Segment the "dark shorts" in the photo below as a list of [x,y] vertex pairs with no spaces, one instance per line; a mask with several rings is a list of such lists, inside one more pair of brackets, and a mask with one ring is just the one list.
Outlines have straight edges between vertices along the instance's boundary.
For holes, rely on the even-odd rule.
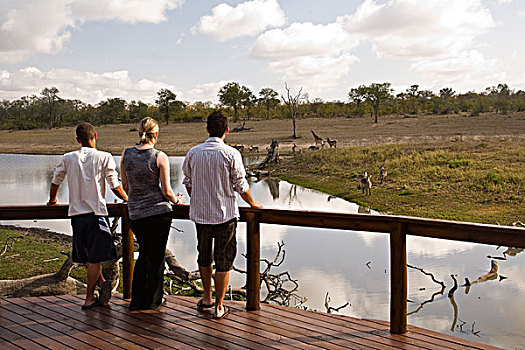
[[[214,225],[206,224],[196,224],[198,244],[197,248],[199,253],[198,258],[198,264],[205,267],[210,266],[213,260],[215,261],[215,267],[216,271],[223,272],[230,271],[233,267],[233,262],[236,256],[237,250],[236,233],[237,219],[233,219],[229,221],[221,224]],[[213,250],[212,245],[214,239]]]
[[71,223],[73,231],[73,247],[72,258],[75,263],[98,263],[117,258],[116,250],[113,242],[113,238],[109,232],[108,224],[104,217],[95,215],[91,213],[71,217]]

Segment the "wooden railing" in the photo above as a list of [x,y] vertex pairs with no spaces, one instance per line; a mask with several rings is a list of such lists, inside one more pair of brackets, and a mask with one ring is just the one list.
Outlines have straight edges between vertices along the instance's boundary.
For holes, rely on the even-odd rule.
[[[260,224],[272,224],[389,233],[390,237],[390,262],[391,278],[390,325],[392,333],[405,333],[407,328],[407,293],[406,235],[411,235],[467,242],[525,248],[525,229],[514,227],[489,225],[397,216],[335,213],[293,210],[240,208],[241,220],[247,222],[247,310],[256,310],[260,308]],[[109,217],[122,217],[121,225],[123,236],[123,293],[125,298],[130,298],[133,266],[133,237],[130,229],[126,206],[122,204],[108,204]],[[0,207],[0,220],[43,219],[67,219],[68,205],[51,206],[20,206]],[[175,219],[189,219],[189,206],[177,206],[172,214]]]

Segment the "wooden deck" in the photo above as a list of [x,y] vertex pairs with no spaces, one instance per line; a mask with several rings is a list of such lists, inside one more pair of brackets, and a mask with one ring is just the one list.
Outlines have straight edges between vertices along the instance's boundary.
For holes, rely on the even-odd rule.
[[54,296],[6,299],[0,301],[0,349],[205,349],[392,349],[497,349],[489,346],[410,326],[407,333],[402,335],[391,334],[388,322],[360,319],[345,316],[314,312],[263,304],[260,310],[247,312],[244,302],[227,302],[233,312],[221,321],[213,320],[211,312],[198,312],[195,306],[197,299],[188,297],[168,296],[168,304],[157,311],[139,312],[130,312],[125,301],[120,296],[114,296],[109,306],[82,311],[80,307],[83,301],[82,296]]

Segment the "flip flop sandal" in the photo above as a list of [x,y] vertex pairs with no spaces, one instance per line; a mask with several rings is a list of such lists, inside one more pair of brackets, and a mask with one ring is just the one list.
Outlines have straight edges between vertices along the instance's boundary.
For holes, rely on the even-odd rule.
[[213,301],[211,304],[203,304],[202,299],[197,303],[197,307],[199,311],[200,310],[212,308],[216,305],[215,304]]
[[227,316],[230,312],[230,307],[226,306],[224,306],[224,313],[220,316],[218,316],[214,315],[214,319],[219,320],[220,320]]
[[83,310],[87,310],[95,307],[100,305],[98,298],[96,298],[94,303],[87,305],[82,305],[81,309]]

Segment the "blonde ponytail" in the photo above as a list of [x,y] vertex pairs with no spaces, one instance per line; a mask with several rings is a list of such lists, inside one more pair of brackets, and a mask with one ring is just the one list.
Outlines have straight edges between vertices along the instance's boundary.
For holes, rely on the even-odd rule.
[[142,119],[140,123],[139,124],[138,130],[140,137],[139,144],[144,144],[149,142],[155,139],[155,135],[159,130],[159,126],[157,122],[152,118],[151,117],[147,117],[143,119]]

